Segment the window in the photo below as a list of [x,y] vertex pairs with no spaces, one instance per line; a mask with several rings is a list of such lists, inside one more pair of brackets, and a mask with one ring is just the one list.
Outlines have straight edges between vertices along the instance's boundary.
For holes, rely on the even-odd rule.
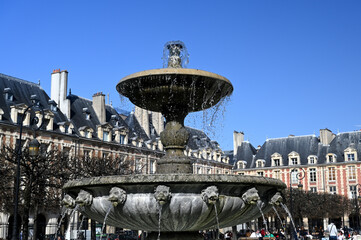
[[329,167],[328,170],[328,181],[336,181],[336,172],[335,167]]
[[336,161],[336,155],[331,153],[327,155],[327,161],[330,163],[332,163]]
[[120,135],[120,144],[124,144],[125,136],[124,135]]
[[351,180],[356,180],[356,171],[355,166],[349,166],[348,169],[348,179]]
[[89,158],[90,156],[90,151],[88,150],[84,150],[84,156],[85,158]]
[[332,194],[336,194],[336,186],[330,186],[329,188],[329,192]]
[[298,183],[298,170],[295,169],[291,171],[291,184],[295,184]]
[[13,101],[13,96],[12,92],[10,88],[5,88],[4,90],[5,100],[8,101]]
[[317,191],[317,187],[310,187],[310,192],[316,193]]
[[155,172],[155,160],[150,160],[150,174],[154,174]]
[[244,173],[239,172],[238,175],[244,175]]
[[298,165],[300,160],[299,161],[300,157],[299,154],[297,152],[293,151],[292,152],[288,154],[288,159],[289,165]]
[[274,162],[274,166],[280,166],[280,159],[275,159],[273,160]]
[[308,163],[311,164],[316,164],[317,162],[317,156],[313,155],[312,155],[308,157]]
[[257,172],[258,176],[264,176],[264,173],[262,172]]
[[209,168],[207,168],[207,174],[211,174],[211,169]]
[[109,133],[108,131],[104,131],[103,134],[103,141],[108,141]]
[[347,154],[347,161],[355,161],[355,154],[353,153],[349,153],[351,154]]
[[297,165],[298,163],[298,159],[296,158],[291,158],[291,161],[292,165]]
[[199,167],[197,167],[197,174],[201,174],[201,168]]
[[277,170],[273,172],[273,177],[277,179],[280,179],[280,172],[281,171]]
[[257,160],[256,165],[257,168],[261,168],[264,167],[264,160]]
[[315,168],[311,168],[309,171],[310,177],[310,182],[316,182],[316,169]]
[[349,187],[350,191],[351,198],[355,199],[357,197],[357,193],[356,189],[357,191],[357,187],[358,186],[354,185]]

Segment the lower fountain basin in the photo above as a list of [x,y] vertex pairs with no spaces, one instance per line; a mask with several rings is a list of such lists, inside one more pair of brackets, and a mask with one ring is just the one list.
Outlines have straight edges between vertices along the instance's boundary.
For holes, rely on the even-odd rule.
[[[95,177],[71,181],[65,184],[64,188],[65,192],[82,205],[79,209],[90,218],[103,222],[108,211],[110,212],[105,223],[112,226],[136,230],[157,231],[167,232],[176,231],[193,231],[216,228],[218,223],[220,228],[236,225],[260,217],[261,213],[257,205],[261,207],[263,212],[267,212],[272,204],[277,204],[281,199],[280,192],[287,187],[281,180],[256,176],[224,175],[167,174],[155,174],[153,175],[134,175]],[[118,202],[114,199],[113,189],[122,189]],[[119,196],[119,190],[116,195]]]

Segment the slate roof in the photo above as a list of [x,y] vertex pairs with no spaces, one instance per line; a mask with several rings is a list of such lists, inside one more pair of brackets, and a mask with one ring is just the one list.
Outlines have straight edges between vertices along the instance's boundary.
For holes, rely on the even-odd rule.
[[189,133],[189,140],[187,146],[191,149],[198,149],[209,148],[213,150],[220,150],[218,143],[216,141],[212,141],[203,131],[189,127],[186,127],[186,128]]
[[338,133],[328,146],[321,143],[319,137],[314,135],[302,136],[291,136],[283,138],[269,139],[265,142],[259,150],[254,149],[253,146],[246,142],[242,142],[242,144],[237,151],[237,156],[233,159],[234,163],[239,160],[243,160],[247,161],[246,168],[256,168],[256,160],[265,160],[265,164],[264,167],[271,167],[271,155],[278,153],[282,156],[283,166],[289,166],[288,155],[293,151],[299,154],[301,165],[308,165],[308,158],[311,154],[317,156],[317,164],[322,164],[326,163],[326,155],[331,152],[337,156],[336,162],[345,162],[344,150],[349,147],[356,149],[358,156],[361,156],[361,131],[356,131],[352,132]]
[[[97,116],[93,107],[92,100],[87,99],[80,97],[76,95],[71,94],[66,98],[70,100],[71,108],[71,119],[76,129],[84,127],[89,127],[94,129],[93,136],[94,138],[98,138],[96,134],[97,126],[101,124]],[[124,120],[119,116],[117,112],[112,106],[106,104],[106,122],[110,124],[113,128],[122,127],[128,128],[128,126]],[[90,113],[90,118],[88,121],[86,118],[86,113]],[[113,114],[115,116],[112,118]]]
[[[50,98],[47,94],[41,87],[41,86],[35,83],[3,74],[0,73],[0,89],[11,89],[9,90],[13,95],[13,101],[6,101],[4,91],[0,98],[0,107],[4,112],[2,121],[10,123],[15,124],[11,119],[10,115],[11,111],[10,107],[14,105],[21,104],[31,105],[31,96],[36,95],[36,97],[39,101],[44,110],[50,110],[49,102]],[[58,123],[68,121],[67,117],[58,109],[58,110],[54,112],[54,122],[53,131],[60,132],[59,128]],[[45,128],[45,126],[42,127]]]

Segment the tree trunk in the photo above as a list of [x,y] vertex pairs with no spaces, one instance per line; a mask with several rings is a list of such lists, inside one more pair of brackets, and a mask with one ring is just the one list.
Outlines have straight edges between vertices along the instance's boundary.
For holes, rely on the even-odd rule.
[[38,222],[37,216],[38,218],[38,204],[39,203],[35,202],[34,213],[34,218],[33,233],[33,240],[37,240],[38,230],[38,224],[37,220]]
[[25,190],[24,197],[24,207],[23,226],[23,239],[27,240],[29,236],[29,216],[31,204],[31,191],[32,181],[31,176],[29,182]]

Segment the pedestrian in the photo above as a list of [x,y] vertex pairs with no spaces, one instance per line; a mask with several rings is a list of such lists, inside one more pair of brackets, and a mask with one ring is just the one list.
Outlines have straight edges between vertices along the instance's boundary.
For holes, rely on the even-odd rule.
[[338,233],[336,225],[332,222],[328,225],[329,239],[330,240],[337,240],[337,237]]
[[338,233],[338,235],[337,240],[345,240],[345,237],[342,230],[341,229]]

